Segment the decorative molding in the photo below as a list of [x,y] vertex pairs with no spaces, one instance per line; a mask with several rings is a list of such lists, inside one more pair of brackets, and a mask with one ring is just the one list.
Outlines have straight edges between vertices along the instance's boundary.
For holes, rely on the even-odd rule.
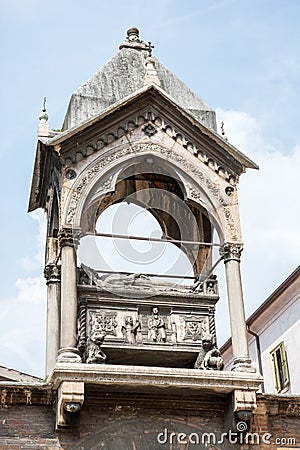
[[218,296],[219,291],[217,278],[215,275],[211,275],[210,277],[203,281],[200,279],[195,282],[192,288],[193,291],[200,293],[206,296]]
[[148,137],[152,137],[156,132],[157,134],[157,129],[150,123],[149,123],[143,127],[142,130]]
[[77,174],[76,173],[73,169],[67,169],[65,173],[65,175],[68,180],[72,180],[72,179],[76,178]]
[[[77,186],[75,185],[67,212],[66,221],[67,225],[72,225],[80,199],[87,185],[107,166],[115,161],[133,154],[134,155],[140,154],[146,152],[158,153],[168,160],[172,160],[181,165],[186,172],[190,174],[193,179],[198,178],[208,189],[221,206],[224,214],[226,223],[231,233],[231,238],[233,241],[238,240],[239,234],[237,229],[228,204],[229,198],[225,198],[219,185],[208,177],[186,158],[174,150],[170,150],[162,147],[155,143],[150,142],[148,143],[141,143],[118,150],[97,162],[90,168],[79,178]],[[102,193],[111,188],[112,179],[111,177],[103,182],[103,188]],[[196,200],[200,195],[196,189],[192,189],[192,195]]]
[[164,387],[182,389],[189,388],[191,393],[195,391],[198,395],[201,390],[207,392],[208,390],[220,393],[229,393],[237,389],[255,393],[262,381],[261,374],[245,372],[238,373],[231,371],[212,371],[208,372],[182,368],[148,367],[146,372],[143,366],[130,366],[103,364],[97,366],[97,372],[92,365],[84,364],[57,364],[54,368],[48,381],[52,383],[53,389],[57,389],[62,379],[66,381],[74,381],[79,379],[86,383],[95,384],[103,386],[125,386],[129,389],[133,387],[141,392],[148,392],[150,386],[153,391],[160,392]]
[[77,346],[79,351],[82,356],[84,352],[86,347],[87,339],[87,335],[86,330],[87,326],[87,300],[85,299],[80,299],[79,307],[78,328],[79,326],[78,339],[78,344]]
[[118,324],[116,320],[116,314],[110,311],[98,310],[96,311],[90,311],[90,319],[91,333],[96,332],[100,332],[105,335],[117,336],[116,328]]
[[212,316],[211,314],[209,317],[209,332],[213,337],[216,343],[216,332],[215,319],[215,315],[213,310]]
[[185,334],[182,340],[188,340],[197,341],[201,340],[203,334],[203,330],[202,326],[204,321],[197,318],[199,320],[194,320],[192,317],[188,318],[185,317],[185,330],[184,328]]
[[133,130],[143,125],[142,131],[150,137],[154,135],[159,130],[169,135],[173,140],[181,145],[206,165],[230,184],[235,185],[238,181],[238,176],[231,171],[223,167],[222,163],[217,160],[217,158],[207,153],[205,148],[196,144],[193,139],[161,116],[152,110],[147,110],[137,114],[129,119],[125,124],[119,125],[105,133],[99,136],[84,146],[78,149],[71,155],[65,157],[65,165],[74,164],[83,158],[85,158],[109,145],[113,141],[117,140],[126,135]]
[[106,180],[101,183],[101,185],[97,186],[97,188],[94,193],[93,191],[93,195],[90,199],[89,197],[88,205],[89,205],[100,195],[98,194],[104,193],[111,190],[114,184],[113,176],[111,174]]

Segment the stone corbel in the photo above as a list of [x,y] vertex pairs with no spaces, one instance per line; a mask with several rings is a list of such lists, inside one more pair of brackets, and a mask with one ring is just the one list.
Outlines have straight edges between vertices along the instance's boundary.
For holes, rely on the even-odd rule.
[[79,413],[83,404],[84,400],[84,382],[75,382],[63,381],[60,385],[58,389],[57,415],[56,420],[56,426],[57,430],[60,427],[74,426],[78,424]]
[[230,424],[229,428],[233,431],[244,434],[250,432],[251,422],[252,415],[257,406],[256,401],[256,393],[254,390],[236,389],[231,393],[231,407],[229,412]]
[[233,395],[233,408],[239,419],[242,420],[242,413],[246,411],[252,413],[252,412],[256,407],[256,392],[251,390],[234,390]]

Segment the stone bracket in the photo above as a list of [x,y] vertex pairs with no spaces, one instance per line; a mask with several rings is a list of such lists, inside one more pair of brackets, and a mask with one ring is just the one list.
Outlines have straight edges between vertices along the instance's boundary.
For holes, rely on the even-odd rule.
[[234,412],[245,411],[253,411],[256,407],[256,392],[252,390],[240,390],[236,389],[233,393],[233,408]]
[[76,425],[79,413],[84,401],[84,381],[77,382],[67,381],[63,381],[60,385],[58,389],[57,413],[56,418],[56,428],[68,426],[72,425]]
[[257,408],[256,399],[256,393],[254,389],[235,389],[231,394],[230,399],[225,417],[225,421],[227,425],[227,428],[235,432],[244,434],[250,431],[251,420],[253,412]]

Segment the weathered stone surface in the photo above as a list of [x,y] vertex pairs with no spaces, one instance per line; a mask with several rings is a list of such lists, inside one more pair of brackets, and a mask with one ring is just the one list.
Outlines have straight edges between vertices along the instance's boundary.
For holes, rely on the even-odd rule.
[[174,368],[116,365],[102,364],[100,365],[72,363],[74,364],[60,364],[58,363],[49,378],[49,382],[52,383],[54,388],[58,388],[62,380],[71,382],[79,379],[87,384],[92,384],[103,387],[105,391],[124,389],[128,392],[134,391],[143,392],[152,392],[171,393],[178,392],[184,389],[190,392],[202,390],[204,392],[212,391],[225,394],[232,392],[236,389],[256,392],[263,378],[256,373],[247,373],[225,372]]
[[[122,48],[117,54],[93,75],[83,85],[78,88],[71,98],[65,118],[63,128],[65,130],[78,125],[93,116],[100,113],[108,107],[134,93],[143,87],[146,73],[145,61],[149,51],[130,48]],[[177,104],[187,110],[198,120],[212,130],[216,131],[216,125],[215,112],[207,105],[180,80],[157,59],[153,57],[158,78],[162,89],[173,98]]]

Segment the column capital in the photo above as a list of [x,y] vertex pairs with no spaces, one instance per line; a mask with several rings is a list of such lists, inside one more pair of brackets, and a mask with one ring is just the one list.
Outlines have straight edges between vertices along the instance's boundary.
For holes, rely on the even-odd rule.
[[238,243],[226,242],[220,248],[220,255],[223,256],[225,264],[227,261],[234,260],[240,262],[241,254],[243,249],[243,245],[242,243]]
[[71,228],[62,228],[59,232],[58,236],[60,245],[62,247],[68,246],[72,247],[77,248],[80,243],[80,239],[82,236],[82,234],[80,230],[75,230]]
[[60,269],[57,265],[53,263],[50,263],[46,265],[44,269],[44,275],[46,279],[46,284],[60,282]]

